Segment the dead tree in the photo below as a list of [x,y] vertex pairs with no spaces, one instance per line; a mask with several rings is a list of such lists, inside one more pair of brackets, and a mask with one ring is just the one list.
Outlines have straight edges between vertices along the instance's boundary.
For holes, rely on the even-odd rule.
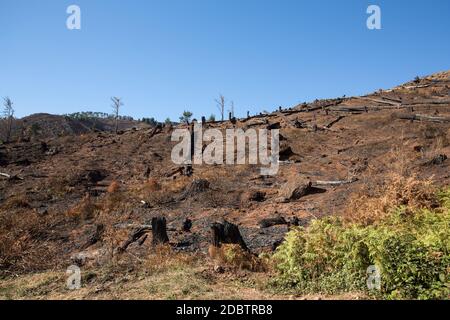
[[8,97],[4,97],[4,107],[3,116],[6,122],[6,142],[9,142],[11,137],[12,125],[13,118],[14,114],[14,110],[12,106],[13,104],[12,100]]
[[234,118],[235,116],[235,112],[234,101],[231,101],[230,105],[230,109],[229,112],[231,113],[231,117],[229,118]]
[[120,108],[123,104],[122,99],[117,97],[112,97],[111,99],[113,103],[112,107],[115,120],[115,132],[117,135],[118,129],[118,124]]
[[219,248],[223,244],[236,244],[240,245],[243,250],[249,251],[248,247],[243,239],[238,227],[235,225],[226,221],[223,223],[214,223],[211,227],[211,237],[210,241],[212,246]]
[[217,107],[221,115],[221,121],[224,121],[225,103],[225,97],[222,95],[220,95],[219,99],[216,99]]
[[166,219],[163,217],[156,217],[152,218],[152,237],[153,235],[152,243],[154,246],[162,244],[165,244],[169,242],[169,239],[167,233],[167,228]]

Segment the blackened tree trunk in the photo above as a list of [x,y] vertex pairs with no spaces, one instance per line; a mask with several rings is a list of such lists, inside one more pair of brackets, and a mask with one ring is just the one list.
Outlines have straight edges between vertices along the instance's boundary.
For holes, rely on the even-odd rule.
[[240,245],[243,250],[249,251],[248,247],[243,239],[238,227],[235,225],[226,221],[222,224],[218,223],[214,223],[211,227],[211,244],[215,247],[220,247],[221,243],[228,244],[236,244]]
[[186,232],[190,232],[192,227],[192,221],[190,219],[186,219],[183,224],[182,231]]
[[235,225],[226,221],[224,223],[224,243],[237,244],[239,244],[244,250],[248,251],[248,248],[242,237],[242,236],[237,225]]
[[169,242],[169,239],[167,234],[167,230],[166,219],[163,217],[154,217],[152,220],[152,233],[153,237],[152,244],[155,246],[161,244],[165,244]]
[[213,223],[211,227],[211,239],[210,241],[212,246],[217,247],[217,248],[221,246],[222,239],[224,238],[223,233],[223,225],[219,223]]

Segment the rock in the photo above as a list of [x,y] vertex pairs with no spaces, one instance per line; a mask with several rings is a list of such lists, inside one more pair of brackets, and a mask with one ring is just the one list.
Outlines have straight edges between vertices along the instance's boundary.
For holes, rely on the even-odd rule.
[[279,158],[280,156],[280,161],[292,161],[296,163],[297,163],[301,162],[301,158],[298,154],[293,151],[291,146],[286,144],[287,143],[283,143],[280,145]]
[[286,201],[288,201],[297,200],[306,195],[310,193],[312,188],[312,184],[310,180],[308,179],[303,178],[299,178],[288,182],[282,187],[279,193],[280,196]]
[[215,265],[214,268],[214,272],[219,273],[224,273],[224,271],[225,271],[223,267],[219,265]]
[[105,254],[104,250],[98,249],[94,250],[89,250],[76,253],[70,256],[70,262],[80,267],[87,265],[88,263],[95,262],[95,261],[99,262],[100,260]]
[[47,149],[45,153],[45,155],[50,156],[56,155],[59,151],[57,147],[52,147],[48,149]]
[[40,216],[46,216],[48,213],[48,209],[45,207],[40,207],[36,209],[37,214]]
[[87,258],[88,260],[88,256],[86,253],[82,252],[75,254],[70,257],[70,262],[80,267],[84,265],[85,265]]

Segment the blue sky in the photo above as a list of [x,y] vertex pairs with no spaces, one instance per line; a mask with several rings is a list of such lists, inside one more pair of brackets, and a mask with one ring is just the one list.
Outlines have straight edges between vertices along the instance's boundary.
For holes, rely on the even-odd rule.
[[[175,121],[185,108],[191,110],[195,116],[218,114],[214,100],[221,92],[229,101],[234,100],[237,116],[244,116],[247,110],[253,113],[321,98],[363,94],[382,88],[388,88],[409,80],[416,76],[450,69],[450,0],[415,1],[411,0],[380,1],[350,0],[337,1],[265,0],[69,0],[0,0],[0,96],[10,96],[15,103],[17,117],[39,112],[59,114],[85,110],[111,112],[110,96],[121,96],[125,104],[121,113],[139,118],[154,117],[161,121],[168,117]],[[382,12],[382,30],[368,30],[366,9],[371,4],[380,5]],[[66,29],[66,8],[72,4],[80,5],[82,30]]]

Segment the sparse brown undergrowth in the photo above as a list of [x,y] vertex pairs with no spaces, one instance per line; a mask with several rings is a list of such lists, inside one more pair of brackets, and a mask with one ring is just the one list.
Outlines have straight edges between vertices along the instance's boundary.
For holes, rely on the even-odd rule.
[[347,209],[345,212],[345,217],[348,221],[360,223],[367,225],[374,223],[385,218],[392,210],[401,206],[406,208],[406,212],[410,212],[420,208],[433,209],[439,206],[439,200],[437,194],[437,190],[431,179],[425,180],[419,180],[415,175],[407,177],[397,174],[391,174],[382,186],[378,186],[378,190],[372,191],[373,196],[367,196],[367,193],[361,194],[355,194],[350,201]]

